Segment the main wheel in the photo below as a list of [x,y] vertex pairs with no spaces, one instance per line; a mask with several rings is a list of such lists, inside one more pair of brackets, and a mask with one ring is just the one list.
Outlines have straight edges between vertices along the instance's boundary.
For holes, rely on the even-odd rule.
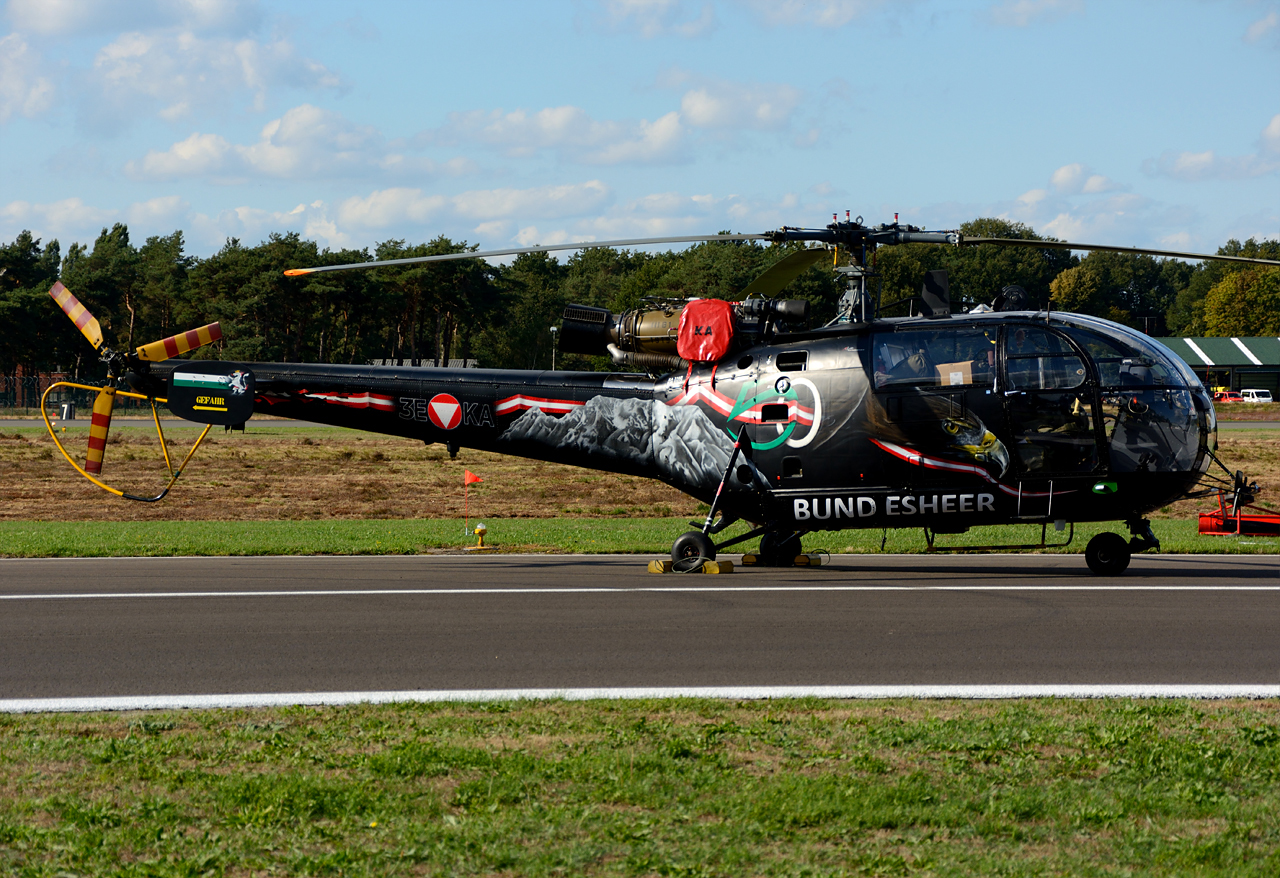
[[671,553],[674,568],[681,572],[692,569],[706,560],[716,560],[716,551],[714,543],[707,535],[697,531],[691,531],[683,534],[674,542]]
[[801,553],[801,543],[800,534],[794,532],[788,533],[770,532],[761,537],[759,552],[760,561],[763,566],[776,567],[793,567],[795,557]]
[[1106,532],[1097,535],[1088,542],[1085,553],[1087,564],[1094,574],[1102,576],[1113,576],[1121,574],[1130,564],[1131,552],[1128,542],[1115,533]]

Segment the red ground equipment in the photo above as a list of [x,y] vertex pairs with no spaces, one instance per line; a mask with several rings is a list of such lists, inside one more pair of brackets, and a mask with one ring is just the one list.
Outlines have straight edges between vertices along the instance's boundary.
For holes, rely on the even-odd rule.
[[1247,503],[1233,503],[1229,505],[1226,500],[1226,493],[1219,491],[1219,511],[1199,515],[1199,533],[1203,535],[1280,535],[1280,513]]

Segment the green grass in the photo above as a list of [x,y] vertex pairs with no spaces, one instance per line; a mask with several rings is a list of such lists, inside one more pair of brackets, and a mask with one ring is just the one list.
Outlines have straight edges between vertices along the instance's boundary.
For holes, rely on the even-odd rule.
[[[304,521],[27,522],[0,522],[0,556],[23,557],[348,554],[411,554],[454,549],[475,544],[475,538],[463,536],[463,522],[454,520],[332,520]],[[680,518],[648,519],[489,519],[487,541],[505,551],[580,553],[619,553],[666,554],[676,536],[689,528],[689,520]],[[1165,552],[1188,553],[1270,554],[1280,552],[1280,538],[1201,537],[1194,521],[1160,520],[1153,524]],[[805,550],[838,553],[880,552],[882,531],[817,532],[804,537]],[[1027,525],[977,528],[964,535],[939,535],[937,545],[1018,544],[1039,541],[1040,527]],[[884,552],[907,553],[924,551],[925,543],[920,529],[888,531]],[[1090,536],[1104,530],[1123,531],[1118,524],[1078,525],[1074,542],[1068,548],[1050,551],[1082,552]],[[730,554],[754,550],[755,540],[728,549]],[[720,534],[720,539],[746,532],[740,523]],[[1066,537],[1049,529],[1050,542]]]
[[685,700],[638,702],[527,702],[480,705],[426,704],[104,715],[0,716],[0,874],[29,876],[366,875],[619,875],[623,876],[858,875],[1275,875],[1280,869],[1280,744],[1276,704],[1167,701],[874,702]]

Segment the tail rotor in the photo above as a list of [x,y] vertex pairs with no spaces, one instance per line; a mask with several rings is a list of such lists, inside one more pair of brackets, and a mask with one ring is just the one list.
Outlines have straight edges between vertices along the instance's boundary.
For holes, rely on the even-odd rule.
[[[223,337],[219,323],[213,323],[154,342],[138,346],[134,352],[117,352],[104,344],[102,328],[95,316],[58,280],[49,291],[50,296],[96,350],[107,367],[108,377],[102,387],[60,382],[55,385],[97,391],[93,407],[85,465],[81,472],[101,487],[120,496],[137,500],[157,500],[168,492],[168,487],[155,498],[134,497],[100,482],[113,411],[118,395],[144,400],[150,400],[158,432],[160,428],[159,416],[154,412],[157,394],[150,392],[146,395],[129,392],[121,379],[129,372],[130,383],[139,375],[147,375],[151,364],[177,357],[219,340]],[[50,431],[63,454],[75,467],[75,461],[70,457],[50,425]],[[170,465],[170,487],[183,468],[176,470]],[[203,433],[187,457],[188,461],[203,438]],[[169,464],[168,454],[165,450],[165,462]],[[163,433],[160,444],[164,447]]]

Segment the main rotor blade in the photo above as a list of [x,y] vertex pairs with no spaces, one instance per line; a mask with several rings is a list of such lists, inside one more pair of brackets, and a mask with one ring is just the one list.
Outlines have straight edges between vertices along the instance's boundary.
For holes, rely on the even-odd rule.
[[788,255],[771,266],[751,282],[740,294],[744,297],[755,295],[771,298],[783,289],[802,272],[821,259],[829,255],[831,251],[820,247],[801,250]]
[[356,269],[362,269],[464,259],[497,257],[530,253],[610,247],[637,246],[672,243],[696,243],[700,242],[758,240],[767,238],[762,234],[727,234],[694,236],[646,238],[569,243],[500,250],[454,253],[328,266],[288,269],[283,273],[287,276],[299,276],[316,273]]
[[1054,241],[981,237],[972,237],[960,235],[957,242],[957,246],[975,246],[983,244],[1022,246],[1034,248],[1117,252],[1200,260],[1211,260],[1274,266],[1280,266],[1280,261],[1255,258],[1151,249]]
[[100,324],[96,319],[61,282],[57,280],[48,293],[75,324],[95,349],[101,348],[103,342]]
[[85,471],[92,475],[100,475],[108,436],[116,391],[115,387],[107,386],[100,390],[94,402],[90,431]]
[[215,322],[162,340],[138,347],[136,353],[139,359],[150,362],[160,362],[222,339],[222,334],[219,323]]

